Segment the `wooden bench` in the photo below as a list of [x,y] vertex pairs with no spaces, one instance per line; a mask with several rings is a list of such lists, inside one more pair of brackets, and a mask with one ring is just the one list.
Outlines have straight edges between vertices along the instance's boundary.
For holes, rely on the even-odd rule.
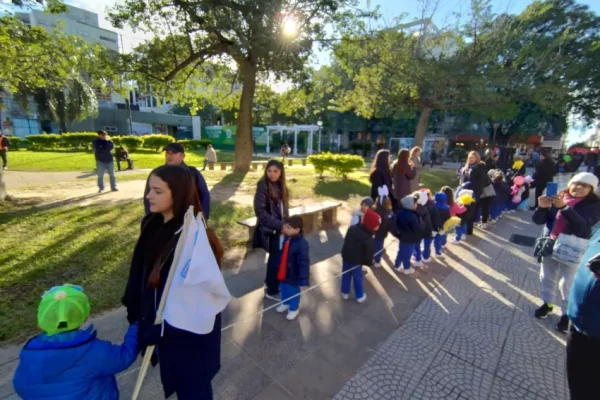
[[[342,204],[341,202],[331,201],[325,201],[304,206],[294,207],[289,210],[289,215],[294,216],[298,215],[302,216],[304,228],[303,230],[305,234],[309,234],[319,229],[319,218],[322,214],[323,227],[331,227],[337,225],[337,210]],[[253,217],[243,220],[237,221],[237,223],[248,228],[249,232],[249,237],[252,238],[257,225],[257,217]]]

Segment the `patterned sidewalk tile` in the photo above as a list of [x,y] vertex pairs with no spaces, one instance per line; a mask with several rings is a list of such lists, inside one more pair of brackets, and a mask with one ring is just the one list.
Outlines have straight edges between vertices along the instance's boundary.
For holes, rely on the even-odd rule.
[[540,395],[515,385],[508,381],[499,378],[495,378],[490,399],[491,400],[547,400],[546,398]]
[[462,316],[460,323],[473,320],[477,321],[493,323],[507,328],[512,321],[515,310],[515,306],[507,300],[499,293],[495,291],[489,291],[485,290],[480,292],[473,300]]
[[486,398],[490,392],[492,387],[493,375],[475,367],[445,352],[440,352],[415,390],[411,394],[410,399],[417,400],[443,399],[480,400]]

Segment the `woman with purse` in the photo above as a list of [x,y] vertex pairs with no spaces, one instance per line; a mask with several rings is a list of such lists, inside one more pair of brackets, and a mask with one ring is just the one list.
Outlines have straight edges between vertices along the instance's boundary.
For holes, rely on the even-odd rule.
[[553,309],[553,302],[558,290],[560,294],[561,306],[563,313],[557,325],[558,331],[567,332],[569,319],[566,314],[569,294],[578,263],[565,262],[559,254],[552,254],[562,242],[566,242],[572,236],[582,239],[590,239],[592,232],[592,227],[600,221],[600,198],[594,193],[598,187],[598,178],[589,173],[579,173],[570,180],[567,189],[561,192],[555,197],[550,198],[542,194],[538,200],[538,207],[532,217],[534,223],[545,226],[542,240],[553,241],[543,247],[540,251],[541,267],[540,271],[541,289],[540,296],[545,303],[533,313],[538,318],[546,318]]
[[392,176],[390,164],[391,158],[389,150],[385,149],[382,149],[377,152],[371,167],[369,177],[371,184],[371,197],[375,202],[379,196],[379,189],[384,186],[388,188],[389,196],[391,198],[392,204],[396,204],[395,196],[391,193],[392,185]]
[[254,248],[262,248],[268,252],[267,268],[265,282],[265,298],[279,302],[279,281],[277,277],[279,258],[281,252],[279,239],[281,234],[286,234],[284,221],[288,214],[289,200],[283,163],[276,160],[271,160],[267,163],[264,176],[258,183],[254,201],[254,209],[258,224],[255,230],[252,244]]
[[471,151],[468,155],[467,161],[461,171],[460,178],[462,186],[469,181],[473,195],[477,203],[477,211],[467,222],[467,234],[471,235],[473,232],[473,226],[478,215],[481,215],[481,227],[486,229],[489,216],[489,210],[493,195],[487,191],[494,189],[491,181],[488,176],[486,164],[482,161],[479,153],[475,151]]
[[412,193],[411,190],[411,182],[416,176],[416,170],[412,161],[410,161],[410,154],[408,150],[404,149],[399,151],[397,159],[392,166],[393,190],[395,200],[396,199],[401,199]]

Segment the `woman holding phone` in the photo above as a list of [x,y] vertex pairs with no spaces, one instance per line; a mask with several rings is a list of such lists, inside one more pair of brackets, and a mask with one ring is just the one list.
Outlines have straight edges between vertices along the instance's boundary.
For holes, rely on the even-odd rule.
[[[566,190],[559,192],[556,196],[550,197],[546,195],[541,196],[538,200],[539,205],[532,217],[534,223],[545,226],[543,235],[553,240],[557,240],[560,234],[571,235],[588,240],[592,233],[592,227],[600,221],[600,198],[594,193],[598,187],[598,178],[589,173],[579,173],[571,179]],[[540,272],[541,288],[540,296],[544,302],[542,306],[535,311],[535,318],[546,318],[553,310],[554,299],[560,294],[560,305],[563,313],[557,325],[558,331],[567,332],[569,319],[566,314],[570,290],[576,270],[576,266],[557,261],[550,255],[546,256],[542,255]]]

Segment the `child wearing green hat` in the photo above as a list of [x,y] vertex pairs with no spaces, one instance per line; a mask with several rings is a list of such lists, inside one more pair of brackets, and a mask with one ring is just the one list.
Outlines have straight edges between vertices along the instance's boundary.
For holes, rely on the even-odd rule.
[[110,342],[98,339],[92,325],[86,329],[79,329],[90,313],[89,300],[80,286],[66,284],[51,289],[44,293],[38,308],[38,325],[44,332],[29,340],[21,351],[19,365],[12,381],[17,393],[25,400],[31,399],[92,400],[115,400],[120,398],[115,374],[125,370],[134,362],[138,355],[137,335],[138,331],[137,324],[130,325],[122,345],[114,345]]

